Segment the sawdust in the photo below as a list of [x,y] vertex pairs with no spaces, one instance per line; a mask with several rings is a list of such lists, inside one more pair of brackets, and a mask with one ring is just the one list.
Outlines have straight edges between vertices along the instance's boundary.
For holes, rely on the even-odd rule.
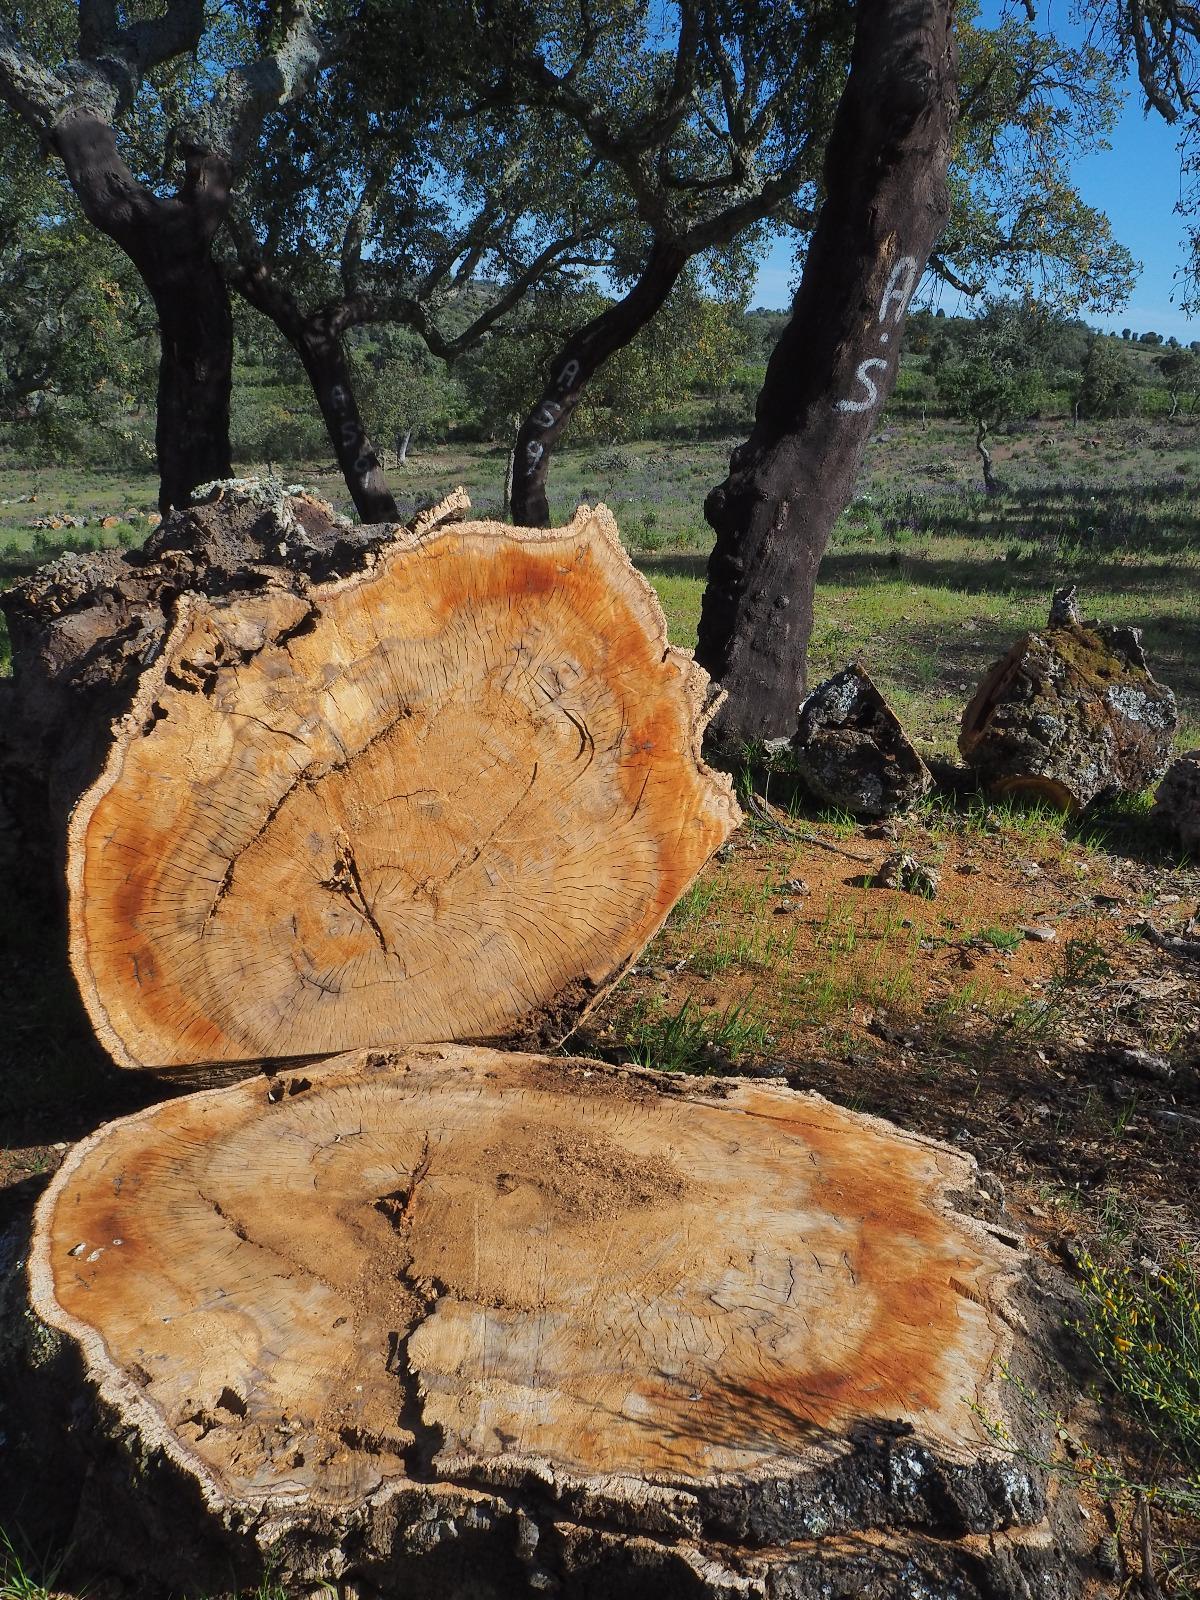
[[497,1191],[505,1195],[526,1184],[534,1186],[559,1220],[599,1221],[681,1200],[694,1188],[692,1183],[666,1156],[632,1153],[601,1134],[522,1123],[506,1131],[505,1141],[487,1146],[480,1153],[480,1167],[495,1170]]

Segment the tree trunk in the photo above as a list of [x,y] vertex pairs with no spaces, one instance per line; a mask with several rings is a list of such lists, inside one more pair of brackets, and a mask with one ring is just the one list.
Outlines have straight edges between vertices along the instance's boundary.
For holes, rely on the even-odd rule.
[[138,182],[118,152],[113,128],[93,115],[76,111],[56,123],[51,139],[89,221],[114,240],[134,264],[152,296],[159,319],[161,342],[156,433],[162,514],[185,503],[197,485],[231,476],[229,432],[233,331],[228,291],[211,254],[212,241],[228,207],[229,169],[218,157],[200,156],[189,162],[187,179],[175,198],[160,200]]
[[288,290],[273,279],[265,262],[239,266],[233,274],[234,285],[246,301],[271,320],[296,351],[308,377],[343,477],[362,522],[370,524],[401,521],[398,508],[360,414],[354,390],[353,377],[337,323],[336,305],[306,315]]
[[511,517],[516,456],[515,446],[508,453],[506,467],[503,494],[503,509],[506,516]]
[[403,435],[398,435],[396,441],[398,465],[405,465],[413,431],[411,426],[404,431]]
[[877,411],[894,384],[905,311],[948,212],[946,174],[956,113],[955,60],[949,0],[866,0],[859,6],[852,63],[826,155],[826,193],[790,319],[769,362],[750,439],[732,454],[729,476],[706,500],[705,513],[716,534],[702,609],[697,657],[728,694],[710,729],[710,744],[726,760],[737,759],[748,740],[791,735],[803,691],[817,569],[837,517],[847,503]]
[[987,424],[982,418],[977,421],[976,449],[981,459],[985,491],[989,495],[997,493],[998,485],[993,472],[992,456],[986,444],[988,432]]
[[653,318],[667,298],[689,258],[685,248],[669,241],[654,244],[639,279],[625,296],[572,335],[551,361],[547,386],[519,429],[515,446],[516,460],[510,511],[515,524],[534,527],[548,526],[550,521],[547,487],[550,457],[580,401],[587,383],[610,356],[627,345]]
[[[995,1214],[969,1156],[805,1094],[733,1080],[721,1089],[583,1061],[439,1046],[340,1057],[311,1070],[176,1099],[104,1127],[67,1156],[38,1208],[29,1271],[37,1314],[78,1344],[114,1450],[91,1476],[88,1556],[193,1591],[224,1566],[246,1582],[268,1557],[277,1583],[367,1585],[414,1599],[625,1596],[631,1600],[930,1593],[1001,1599],[1073,1592],[1074,1539],[1053,1522],[1076,1497],[1046,1495],[1047,1425],[1002,1372],[1027,1374],[1041,1323],[1010,1236],[978,1219]],[[124,1511],[137,1498],[136,1539]]]
[[313,501],[233,491],[168,523],[144,551],[49,567],[2,597],[11,628],[18,695],[5,762],[22,817],[65,834],[72,966],[99,1039],[121,1065],[195,1068],[428,1039],[560,1040],[657,931],[674,901],[740,818],[728,783],[698,762],[705,677],[668,643],[662,610],[625,555],[610,516],[596,511],[554,535],[481,524],[418,523],[416,533],[340,527]]
[[361,416],[354,391],[352,374],[341,339],[326,326],[322,317],[304,319],[291,334],[281,322],[279,326],[292,343],[303,364],[335,452],[337,462],[361,520],[369,524],[401,521],[399,511]]

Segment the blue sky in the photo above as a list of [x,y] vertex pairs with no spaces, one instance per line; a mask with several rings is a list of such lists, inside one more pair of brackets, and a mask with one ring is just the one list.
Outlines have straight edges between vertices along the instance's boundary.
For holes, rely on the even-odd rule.
[[[1179,196],[1179,164],[1175,132],[1156,114],[1142,115],[1140,91],[1131,83],[1123,115],[1111,138],[1112,149],[1082,158],[1074,168],[1075,180],[1085,200],[1108,214],[1116,236],[1143,266],[1128,304],[1109,316],[1085,311],[1082,317],[1096,327],[1175,335],[1184,343],[1200,338],[1200,320],[1188,319],[1172,300],[1173,274],[1182,257],[1183,219],[1173,211]],[[790,246],[779,241],[760,267],[753,303],[774,309],[789,305]],[[970,309],[957,294],[943,289],[937,301],[950,314]]]

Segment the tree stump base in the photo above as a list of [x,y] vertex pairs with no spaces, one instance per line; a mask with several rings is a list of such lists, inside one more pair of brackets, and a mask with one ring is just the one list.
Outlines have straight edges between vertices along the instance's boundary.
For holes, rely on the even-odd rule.
[[1151,676],[1137,630],[1054,618],[1075,616],[1072,590],[1057,593],[1048,628],[1025,635],[988,672],[963,714],[958,748],[984,788],[994,794],[1043,801],[1075,814],[1095,800],[1123,792],[1139,793],[1161,776],[1167,764],[1178,719],[1174,694]]
[[351,1579],[412,1597],[602,1596],[1065,1595],[1073,1592],[1041,1469],[993,1445],[989,1421],[1035,1458],[1047,1447],[1001,1367],[1021,1369],[1029,1343],[1017,1242],[985,1219],[989,1206],[969,1156],[810,1096],[746,1082],[683,1081],[587,1062],[440,1045],[343,1056],[312,1069],[185,1096],[107,1126],[72,1150],[39,1205],[29,1269],[36,1312],[77,1342],[117,1455],[92,1474],[93,1524],[110,1523],[135,1471],[140,1534],[108,1551],[186,1590],[225,1562],[243,1573],[268,1556],[279,1576],[298,1583]]
[[1156,801],[1152,814],[1155,821],[1175,835],[1184,849],[1200,856],[1200,749],[1194,749],[1180,755],[1172,762],[1156,792]]

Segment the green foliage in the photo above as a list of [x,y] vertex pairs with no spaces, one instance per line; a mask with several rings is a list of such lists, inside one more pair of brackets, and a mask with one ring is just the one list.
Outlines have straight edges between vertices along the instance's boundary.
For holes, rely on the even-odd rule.
[[1195,397],[1200,390],[1200,352],[1176,347],[1154,360],[1154,367],[1159,371],[1176,407],[1180,396],[1186,393]]
[[1157,1439],[1191,1468],[1200,1468],[1200,1274],[1193,1256],[1182,1247],[1166,1269],[1120,1261],[1103,1265],[1087,1254],[1081,1260],[1085,1318],[1077,1325],[1109,1382],[1140,1417]]
[[1046,390],[1045,365],[1051,354],[1051,333],[1056,330],[1056,317],[1036,302],[993,300],[961,340],[956,359],[941,355],[936,365],[937,393],[951,414],[975,423],[982,430],[993,430],[1009,419],[1028,417],[1042,405]]
[[1127,416],[1135,409],[1137,397],[1137,375],[1128,357],[1117,342],[1097,336],[1091,340],[1084,361],[1076,396],[1079,414],[1089,420]]

